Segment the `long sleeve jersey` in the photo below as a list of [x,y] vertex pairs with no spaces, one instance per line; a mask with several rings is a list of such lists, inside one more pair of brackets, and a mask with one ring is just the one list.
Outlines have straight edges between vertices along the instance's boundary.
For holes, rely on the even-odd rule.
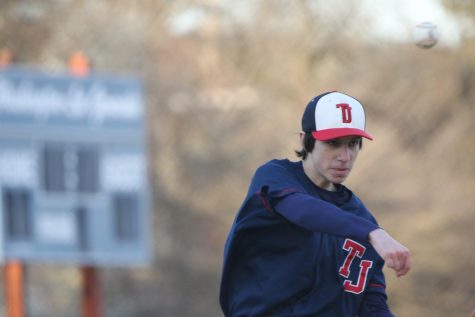
[[384,262],[368,242],[368,233],[378,228],[377,222],[358,197],[343,185],[337,185],[337,191],[331,192],[317,187],[304,173],[302,163],[285,160],[273,160],[258,168],[251,182],[248,193],[236,217],[226,242],[220,294],[220,303],[225,316],[232,317],[270,316],[277,317],[346,317],[393,316],[387,307],[384,276],[382,270]]

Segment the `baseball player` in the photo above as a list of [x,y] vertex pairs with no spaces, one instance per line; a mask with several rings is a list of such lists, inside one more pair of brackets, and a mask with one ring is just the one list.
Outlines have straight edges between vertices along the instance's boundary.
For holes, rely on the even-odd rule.
[[271,316],[276,317],[345,317],[349,316],[370,317],[388,317],[393,316],[388,307],[383,270],[384,263],[399,276],[405,275],[410,269],[410,251],[379,227],[375,219],[357,196],[342,184],[349,174],[361,148],[363,138],[373,140],[365,130],[365,114],[362,104],[354,98],[339,92],[327,92],[316,97],[309,102],[302,117],[301,148],[296,155],[302,159],[295,162],[287,160],[272,160],[258,168],[253,177],[246,197],[236,217],[226,242],[220,293],[220,304],[225,316],[232,317]]

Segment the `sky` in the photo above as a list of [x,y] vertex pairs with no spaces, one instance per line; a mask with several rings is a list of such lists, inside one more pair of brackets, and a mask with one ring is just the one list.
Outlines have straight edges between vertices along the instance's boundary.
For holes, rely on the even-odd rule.
[[464,21],[445,10],[439,0],[362,0],[362,4],[373,18],[374,28],[376,35],[388,38],[389,39],[399,41],[406,41],[411,40],[413,26],[426,21],[434,23],[438,27],[440,35],[440,45],[457,45],[460,41]]
[[[358,0],[357,2],[359,11],[368,17],[367,22],[369,25],[365,29],[377,38],[401,42],[412,41],[412,32],[415,25],[426,21],[431,22],[437,26],[440,36],[439,45],[450,46],[456,46],[460,41],[462,32],[467,29],[465,22],[445,9],[440,0]],[[206,19],[206,15],[204,11],[196,8],[191,8],[183,11],[170,21],[170,27],[175,34],[182,34],[192,30]],[[252,0],[222,0],[213,2],[221,3],[228,10],[232,10],[234,15],[240,17],[244,20],[249,17],[249,9],[253,4]],[[344,9],[349,4],[348,0],[333,0],[330,6],[326,1],[309,2],[320,6],[319,10],[323,10],[326,14],[337,15],[333,18],[338,18],[338,9]]]

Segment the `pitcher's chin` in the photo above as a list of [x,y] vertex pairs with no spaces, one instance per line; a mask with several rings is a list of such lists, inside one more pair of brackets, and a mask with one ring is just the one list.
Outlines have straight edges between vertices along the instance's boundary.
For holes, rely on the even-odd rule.
[[334,173],[331,178],[331,182],[336,184],[340,184],[344,182],[348,176],[349,174],[349,172],[344,172],[346,173]]

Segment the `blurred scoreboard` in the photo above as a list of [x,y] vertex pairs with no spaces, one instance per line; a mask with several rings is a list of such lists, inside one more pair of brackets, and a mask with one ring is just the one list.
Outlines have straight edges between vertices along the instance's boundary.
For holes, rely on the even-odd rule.
[[58,262],[94,265],[142,265],[150,261],[150,220],[143,99],[140,82],[134,78],[122,78],[90,75],[82,78],[69,75],[44,73],[30,69],[12,67],[0,71],[0,256],[3,260],[16,259],[27,261]]

